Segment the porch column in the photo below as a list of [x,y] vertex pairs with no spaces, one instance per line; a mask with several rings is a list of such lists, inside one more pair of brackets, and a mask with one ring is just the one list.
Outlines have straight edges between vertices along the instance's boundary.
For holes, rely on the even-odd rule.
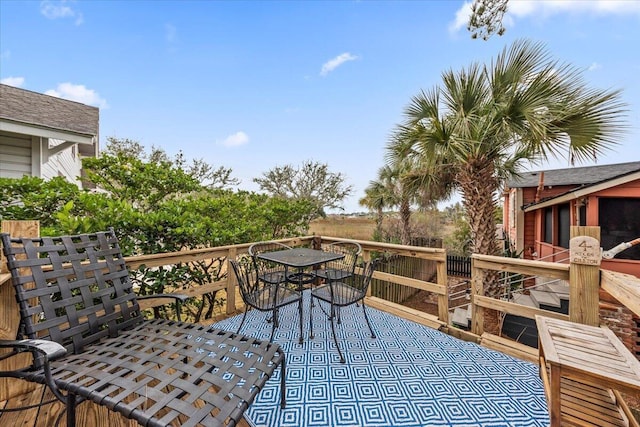
[[600,227],[594,226],[572,226],[570,230],[570,292],[569,315],[570,321],[599,327],[599,295],[601,254],[600,241]]

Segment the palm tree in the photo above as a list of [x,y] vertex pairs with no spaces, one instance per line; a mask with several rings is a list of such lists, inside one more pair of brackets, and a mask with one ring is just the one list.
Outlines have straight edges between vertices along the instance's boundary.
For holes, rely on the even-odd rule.
[[[413,97],[405,112],[406,122],[404,126],[405,137],[413,141],[411,152],[422,169],[435,176],[445,171],[452,174],[454,182],[460,192],[472,233],[472,252],[482,254],[499,254],[496,241],[494,212],[500,188],[507,177],[516,176],[526,161],[536,164],[553,157],[560,158],[567,155],[571,164],[592,158],[615,145],[616,139],[625,129],[623,120],[625,104],[620,100],[620,91],[588,89],[579,70],[551,59],[542,44],[521,40],[504,49],[490,65],[475,64],[457,72],[450,70],[443,73],[443,85]],[[495,284],[487,284],[487,294],[495,296],[500,292]]]
[[[365,190],[365,198],[361,199],[360,203],[378,212],[376,222],[378,235],[382,235],[382,213],[384,208],[390,208],[403,205],[401,185],[398,179],[399,173],[388,165],[385,165],[378,170],[378,177],[376,181],[371,181],[369,185]],[[406,238],[401,235],[401,241],[408,245],[408,239],[405,243]]]
[[395,197],[395,201],[394,205],[398,206],[399,210],[401,226],[400,240],[401,244],[409,245],[411,241],[411,204],[414,199],[415,193],[415,188],[411,187],[403,178],[405,173],[411,170],[410,162],[412,158],[406,155],[406,148],[409,147],[406,143],[398,139],[394,139],[387,147],[387,164],[379,170],[380,178],[388,185]]
[[417,205],[422,208],[434,208],[440,200],[447,199],[452,192],[452,177],[449,171],[443,169],[436,173],[431,173],[423,168],[413,150],[415,142],[411,133],[403,126],[398,126],[386,147],[386,167],[382,169],[381,174],[386,174],[388,180],[393,183],[399,209],[402,227],[401,238],[402,244],[410,244],[411,236],[410,218],[412,205]]
[[375,235],[378,236],[382,236],[382,228],[384,209],[392,206],[390,198],[392,198],[384,184],[379,180],[370,181],[368,186],[365,190],[365,196],[359,200],[359,204],[368,208],[371,210],[376,212],[376,217],[375,224],[376,222]]

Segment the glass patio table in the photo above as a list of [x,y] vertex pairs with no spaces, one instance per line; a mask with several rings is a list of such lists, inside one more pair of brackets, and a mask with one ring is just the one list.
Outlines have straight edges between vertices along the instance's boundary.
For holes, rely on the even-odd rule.
[[306,268],[316,265],[344,258],[344,254],[325,251],[307,248],[294,248],[290,249],[262,253],[256,256],[260,259],[280,264],[290,268],[296,269],[295,273],[287,274],[287,281],[296,284],[299,291],[303,290],[305,284],[311,283],[316,278],[315,274],[302,271]]

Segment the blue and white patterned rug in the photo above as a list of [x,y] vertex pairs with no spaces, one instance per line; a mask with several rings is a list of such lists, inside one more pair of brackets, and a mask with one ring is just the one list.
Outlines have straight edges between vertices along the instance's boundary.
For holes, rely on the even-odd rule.
[[[339,340],[347,361],[341,364],[331,336],[330,323],[318,308],[314,308],[314,340],[308,341],[309,294],[305,292],[303,329],[305,343],[299,344],[297,304],[288,306],[280,313],[280,324],[274,339],[287,353],[287,405],[283,411],[279,405],[279,369],[245,414],[245,418],[253,427],[294,427],[417,426],[547,427],[549,422],[544,393],[537,366],[453,337],[432,329],[371,308],[366,308],[377,335],[376,339],[371,338],[362,313],[362,306],[342,309],[342,325],[337,325]],[[249,312],[242,333],[269,340],[272,324],[266,322],[266,314],[254,310]],[[235,330],[241,319],[241,315],[218,322],[214,326]]]

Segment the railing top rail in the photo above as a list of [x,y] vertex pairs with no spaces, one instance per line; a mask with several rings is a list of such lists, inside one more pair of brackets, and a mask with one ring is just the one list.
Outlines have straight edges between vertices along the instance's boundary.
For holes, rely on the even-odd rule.
[[[175,264],[187,260],[199,260],[221,256],[225,256],[232,248],[241,253],[247,252],[249,246],[256,242],[249,242],[240,244],[203,248],[186,250],[182,251],[140,255],[125,257],[126,264],[134,269],[144,264],[152,266]],[[290,245],[299,245],[308,241],[312,241],[313,236],[307,236],[293,238],[273,240]]]
[[602,288],[617,299],[637,315],[640,316],[640,278],[632,275],[601,269],[601,279],[600,284]]
[[563,264],[552,262],[533,260],[489,255],[474,254],[470,257],[475,260],[497,263],[515,266],[530,267],[539,267],[551,270],[555,270],[565,272],[569,272],[569,264]]
[[446,254],[446,250],[441,248],[435,248],[414,246],[371,241],[327,236],[316,236],[323,241],[344,242],[354,241],[360,244],[365,249],[374,249],[404,251],[408,251],[418,253],[441,254]]

